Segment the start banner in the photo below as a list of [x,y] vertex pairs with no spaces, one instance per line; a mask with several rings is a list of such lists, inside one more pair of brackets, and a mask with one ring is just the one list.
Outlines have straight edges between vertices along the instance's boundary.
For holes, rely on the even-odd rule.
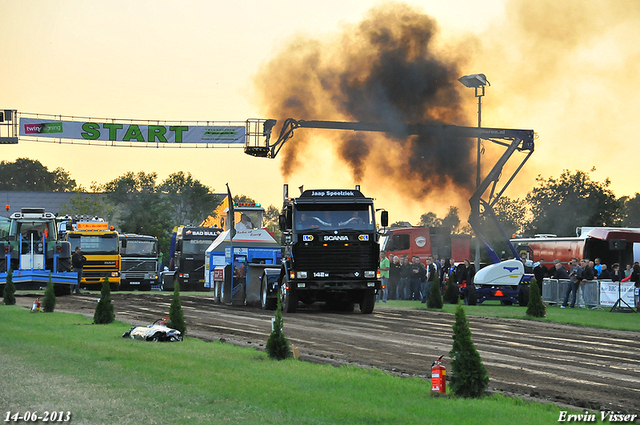
[[20,118],[20,136],[41,137],[47,137],[61,139],[74,139],[88,141],[136,142],[147,143],[220,143],[224,144],[245,143],[245,126],[195,126],[179,124],[171,125],[132,124],[128,123],[107,122],[51,120],[34,118]]

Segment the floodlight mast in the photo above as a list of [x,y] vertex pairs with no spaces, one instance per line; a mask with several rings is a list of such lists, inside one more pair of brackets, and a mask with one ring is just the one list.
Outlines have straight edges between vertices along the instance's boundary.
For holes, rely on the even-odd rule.
[[[485,94],[485,86],[490,84],[487,79],[485,74],[471,74],[459,78],[459,81],[465,86],[469,88],[474,88],[476,97],[478,98],[478,129],[481,129],[481,112],[482,98]],[[477,137],[476,185],[476,189],[480,188],[481,180],[481,138]],[[475,270],[479,270],[480,252],[479,243],[476,243],[475,258],[474,262]],[[471,215],[476,215],[479,219],[480,215],[480,204],[471,204]]]
[[[484,180],[479,184],[469,201],[473,210],[477,210],[479,214],[471,214],[469,221],[476,234],[483,243],[493,262],[500,262],[499,258],[482,229],[481,218],[487,216],[497,222],[493,207],[532,154],[534,149],[534,131],[517,129],[469,127],[438,124],[410,124],[392,125],[377,123],[343,122],[338,121],[298,120],[289,117],[284,122],[277,140],[270,145],[267,137],[264,145],[244,150],[247,154],[260,157],[275,158],[287,140],[292,138],[295,130],[301,128],[384,132],[394,136],[427,135],[438,137],[479,138],[506,147],[505,151]],[[526,152],[526,155],[508,180],[501,187],[497,187],[505,164],[516,151]],[[518,254],[513,246],[509,243],[509,239],[503,231],[504,237],[508,244],[513,256],[519,258]],[[483,195],[489,191],[487,200],[483,199]],[[275,124],[272,119],[270,123],[272,129]],[[498,223],[498,228],[502,230]]]

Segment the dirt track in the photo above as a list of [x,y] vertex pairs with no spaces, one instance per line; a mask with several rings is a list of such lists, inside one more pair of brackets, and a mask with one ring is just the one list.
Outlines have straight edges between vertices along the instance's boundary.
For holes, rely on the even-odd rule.
[[[597,329],[530,321],[468,316],[475,344],[489,373],[491,389],[510,395],[598,410],[608,409],[640,414],[640,333]],[[300,360],[338,365],[348,364],[381,369],[400,376],[419,376],[430,380],[430,366],[433,360],[444,353],[446,360],[451,349],[453,314],[377,307],[371,315],[360,314],[356,308],[355,313],[337,313],[301,308],[297,314],[284,315],[286,336],[300,350]],[[197,296],[182,296],[182,303],[188,328],[188,335],[209,341],[218,340],[263,350],[271,329],[272,312],[250,307],[233,307],[214,303],[211,297]],[[112,293],[117,319],[136,325],[146,325],[168,314],[172,295],[165,293],[140,293],[128,294]],[[93,317],[98,294],[57,297],[56,311],[75,312]],[[30,306],[34,301],[31,296],[18,296],[18,305]]]

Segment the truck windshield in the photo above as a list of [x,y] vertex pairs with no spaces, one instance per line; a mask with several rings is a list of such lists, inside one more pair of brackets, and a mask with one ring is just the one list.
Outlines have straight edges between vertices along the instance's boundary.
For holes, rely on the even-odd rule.
[[121,245],[121,249],[120,251],[122,256],[136,256],[155,257],[157,254],[157,241],[153,240],[146,240],[126,239],[126,248]]
[[374,230],[374,224],[369,209],[366,205],[361,208],[356,209],[352,203],[348,205],[327,205],[326,208],[320,209],[318,205],[313,205],[308,208],[298,206],[295,226],[296,230],[319,229],[317,230],[340,229]]
[[89,235],[69,234],[69,240],[73,250],[78,246],[80,246],[84,254],[91,254],[114,255],[119,253],[119,250],[117,234],[93,235]]
[[39,220],[24,220],[20,221],[14,220],[10,224],[9,235],[9,239],[14,240],[18,240],[20,233],[23,239],[30,240],[33,235],[33,240],[41,240],[43,234],[46,240],[56,240],[56,234],[55,227],[51,221]]
[[204,254],[206,250],[211,244],[213,241],[213,239],[190,239],[192,240],[186,239],[188,240],[183,240],[183,244],[182,251],[183,254]]

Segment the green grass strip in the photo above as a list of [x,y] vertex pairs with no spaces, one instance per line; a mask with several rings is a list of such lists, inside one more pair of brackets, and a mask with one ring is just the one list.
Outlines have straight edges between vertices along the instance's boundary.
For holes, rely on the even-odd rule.
[[[497,300],[474,306],[463,305],[467,316],[477,316],[533,320],[547,322],[568,324],[605,329],[622,330],[637,332],[640,328],[640,314],[636,313],[616,312],[610,312],[610,309],[594,310],[586,308],[562,309],[555,306],[548,306],[546,318],[533,318],[526,315],[526,308],[515,305],[509,306],[501,306]],[[377,303],[375,309],[394,308],[403,308],[421,310],[427,307],[419,301],[403,301],[393,300],[386,303]],[[454,314],[457,305],[445,304],[442,310],[432,310]]]
[[94,325],[85,316],[59,313],[31,313],[26,309],[15,306],[0,306],[0,321],[4,330],[0,342],[0,412],[72,411],[72,424],[238,424],[425,424],[535,424],[557,422],[560,408],[549,404],[544,405],[498,396],[493,396],[477,400],[458,399],[452,396],[436,397],[431,394],[430,380],[397,378],[377,370],[367,370],[349,366],[339,368],[290,360],[280,362],[269,360],[264,352],[217,342],[207,343],[191,337],[177,343],[152,343],[120,338],[130,325],[118,322],[108,325]]

